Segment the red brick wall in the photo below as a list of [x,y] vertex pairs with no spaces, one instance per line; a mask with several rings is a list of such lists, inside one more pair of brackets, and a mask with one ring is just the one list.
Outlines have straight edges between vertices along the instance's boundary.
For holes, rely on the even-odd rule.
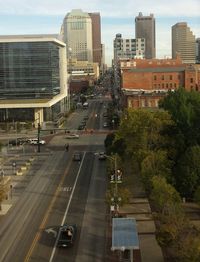
[[126,71],[124,71],[122,77],[122,84],[123,84],[122,88],[133,89],[140,89],[151,90],[152,88],[152,73],[134,73]]

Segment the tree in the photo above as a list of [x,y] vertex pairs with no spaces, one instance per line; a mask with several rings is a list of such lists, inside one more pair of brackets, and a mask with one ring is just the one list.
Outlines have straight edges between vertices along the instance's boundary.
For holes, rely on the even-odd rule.
[[181,199],[179,194],[175,189],[174,187],[167,183],[165,177],[155,176],[152,179],[152,189],[150,197],[151,201],[152,200],[157,212],[165,214],[170,214],[170,212],[175,212],[179,209],[181,209],[180,205],[181,203]]
[[170,160],[168,159],[167,152],[162,150],[158,150],[156,151],[150,151],[146,158],[142,161],[141,170],[141,174],[147,191],[150,192],[152,188],[152,179],[154,176],[158,176],[165,177],[168,182],[172,182],[171,169],[172,164]]
[[200,146],[193,146],[191,147],[190,147],[183,153],[178,161],[177,166],[175,171],[176,187],[181,194],[182,196],[189,197],[193,197],[193,195],[197,187],[200,183]]
[[195,202],[199,204],[200,206],[200,187],[199,185],[196,189],[194,194],[194,198]]
[[151,112],[147,110],[137,109],[130,109],[125,112],[121,119],[120,125],[115,137],[115,141],[122,139],[125,146],[127,156],[132,158],[137,161],[139,165],[140,165],[144,158],[148,155],[148,151],[155,150],[161,147],[162,143],[164,143],[164,140],[161,135],[163,128],[171,122],[170,115],[166,112]]
[[[181,134],[183,134],[185,141],[185,146],[186,147],[200,143],[200,124],[199,120],[200,110],[200,95],[199,93],[194,91],[190,92],[185,91],[183,88],[181,88],[174,92],[169,92],[168,96],[166,96],[162,101],[161,99],[159,107],[163,108],[169,112],[177,126],[178,129]],[[185,148],[183,150],[182,149],[183,152]]]

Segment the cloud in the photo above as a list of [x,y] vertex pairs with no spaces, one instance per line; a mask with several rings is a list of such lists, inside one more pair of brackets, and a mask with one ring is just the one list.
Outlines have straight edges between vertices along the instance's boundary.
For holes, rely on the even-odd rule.
[[170,0],[166,1],[162,0],[128,0],[124,3],[120,0],[78,0],[74,1],[68,0],[16,0],[0,0],[0,34],[32,34],[59,33],[62,22],[66,14],[73,9],[81,9],[86,12],[100,12],[102,25],[102,41],[105,45],[106,61],[109,65],[113,55],[113,41],[117,33],[121,33],[123,38],[135,38],[135,25],[134,20],[140,11],[145,15],[153,13],[156,20],[156,53],[158,58],[171,55],[171,26],[178,22],[186,22],[197,38],[200,37],[200,7],[199,0]]
[[153,13],[157,16],[196,16],[198,17],[200,12],[200,7],[199,0],[175,0],[177,1],[171,0],[166,1],[160,0],[134,0],[126,0],[125,4],[120,0],[84,0],[86,1],[78,0],[74,1],[60,0],[33,0],[35,1],[27,0],[0,0],[0,14],[15,14],[54,15],[64,15],[69,12],[73,9],[82,9],[83,11],[87,10],[87,12],[100,12],[103,17],[129,17],[136,16],[138,12],[142,12],[145,14]]

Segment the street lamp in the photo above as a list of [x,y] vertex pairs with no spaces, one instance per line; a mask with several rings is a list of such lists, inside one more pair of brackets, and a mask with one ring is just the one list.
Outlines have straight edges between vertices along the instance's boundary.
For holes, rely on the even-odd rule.
[[38,154],[40,151],[40,129],[41,131],[40,123],[38,123],[38,135],[37,139],[39,140],[37,140],[38,146]]
[[117,168],[117,156],[115,155],[113,156],[107,156],[107,158],[112,160],[113,162],[114,160],[114,174],[111,174],[110,183],[111,183],[115,184],[114,191],[114,195],[111,199],[111,202],[115,203],[114,204],[114,209],[115,215],[117,214],[118,210],[118,204],[121,200],[120,196],[119,198],[118,195],[118,184],[121,183],[122,183],[122,172],[121,170]]

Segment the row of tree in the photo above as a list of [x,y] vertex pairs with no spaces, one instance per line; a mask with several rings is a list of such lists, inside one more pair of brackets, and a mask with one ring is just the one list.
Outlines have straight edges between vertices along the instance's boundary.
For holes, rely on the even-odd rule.
[[196,92],[186,92],[183,88],[174,92],[170,92],[160,103],[160,110],[154,111],[129,109],[123,114],[118,131],[114,134],[107,137],[105,144],[108,153],[117,153],[122,158],[122,162],[126,159],[130,159],[133,166],[137,166],[137,170],[139,171],[156,213],[157,229],[157,238],[161,246],[170,247],[174,258],[176,252],[177,259],[183,261],[200,261],[200,252],[198,247],[200,243],[199,231],[191,227],[186,217],[182,207],[182,198],[200,200],[200,120],[200,94]]

